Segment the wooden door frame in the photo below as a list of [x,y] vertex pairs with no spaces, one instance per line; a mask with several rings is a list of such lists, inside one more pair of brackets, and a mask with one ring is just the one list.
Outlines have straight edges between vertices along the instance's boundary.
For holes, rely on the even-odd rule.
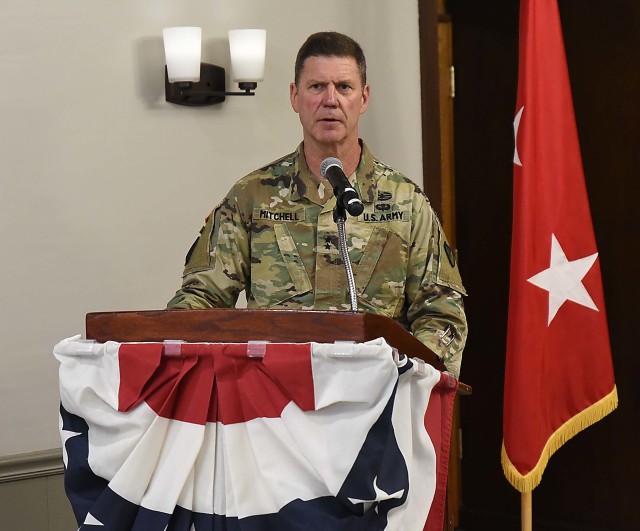
[[[433,207],[440,217],[450,243],[456,249],[454,152],[453,145],[453,99],[455,95],[452,49],[452,25],[443,0],[418,0],[421,84],[422,153],[423,167],[423,187]],[[447,506],[444,527],[444,531],[453,531],[459,522],[459,511],[461,504],[461,463],[462,453],[458,398],[456,398],[452,427],[451,446],[447,492]]]
[[451,21],[446,11],[444,0],[418,0],[421,83],[422,158],[423,162],[423,184],[425,191],[441,220],[451,244],[455,247],[455,186],[453,136],[453,103],[454,89],[452,81],[453,66]]

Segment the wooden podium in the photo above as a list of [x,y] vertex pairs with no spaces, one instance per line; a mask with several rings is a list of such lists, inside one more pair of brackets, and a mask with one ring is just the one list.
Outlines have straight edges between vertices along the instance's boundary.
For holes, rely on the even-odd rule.
[[[443,372],[447,369],[434,353],[395,321],[383,316],[361,312],[227,309],[183,310],[120,311],[87,313],[86,318],[86,338],[102,343],[112,341],[123,343],[160,342],[167,340],[180,340],[189,343],[246,343],[250,341],[265,341],[275,343],[332,343],[336,341],[350,341],[361,343],[381,338],[401,353],[413,358],[418,358]],[[444,529],[453,529],[451,525],[450,506],[443,509],[446,515]],[[471,386],[459,383],[458,394],[471,394]],[[441,480],[446,481],[446,469]],[[448,455],[448,436],[446,454]],[[448,498],[444,503],[448,506]]]
[[[181,340],[189,342],[208,342],[243,343],[251,340],[260,341],[298,343],[310,342],[329,343],[336,341],[353,341],[361,343],[381,337],[399,352],[422,360],[441,371],[447,370],[443,364],[433,352],[393,320],[383,316],[368,313],[336,311],[255,310],[235,309],[216,309],[194,310],[166,310],[103,312],[86,314],[86,338],[102,342],[111,340],[121,342],[148,342],[170,340]],[[470,394],[472,388],[460,382],[459,394]]]

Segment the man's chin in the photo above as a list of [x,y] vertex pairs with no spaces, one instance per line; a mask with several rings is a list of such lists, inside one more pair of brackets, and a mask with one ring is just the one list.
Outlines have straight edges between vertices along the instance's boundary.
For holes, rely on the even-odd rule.
[[336,144],[340,143],[345,140],[345,135],[343,131],[335,130],[324,130],[315,135],[317,141],[321,144]]

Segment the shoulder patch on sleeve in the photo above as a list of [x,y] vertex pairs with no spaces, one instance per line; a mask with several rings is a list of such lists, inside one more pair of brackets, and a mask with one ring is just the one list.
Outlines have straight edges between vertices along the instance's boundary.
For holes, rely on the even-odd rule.
[[436,283],[447,286],[467,296],[467,293],[463,285],[458,266],[457,251],[451,247],[446,238],[446,236],[438,220],[438,265]]
[[187,254],[185,261],[184,275],[212,268],[212,247],[211,239],[214,226],[215,215],[217,208],[206,218],[205,224],[202,228],[199,236],[192,245]]

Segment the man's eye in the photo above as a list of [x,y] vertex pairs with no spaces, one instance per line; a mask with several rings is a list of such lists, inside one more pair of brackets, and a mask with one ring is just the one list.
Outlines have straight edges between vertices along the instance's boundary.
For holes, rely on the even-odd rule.
[[347,84],[340,84],[338,88],[339,88],[339,90],[343,92],[347,91],[351,89],[351,86]]

